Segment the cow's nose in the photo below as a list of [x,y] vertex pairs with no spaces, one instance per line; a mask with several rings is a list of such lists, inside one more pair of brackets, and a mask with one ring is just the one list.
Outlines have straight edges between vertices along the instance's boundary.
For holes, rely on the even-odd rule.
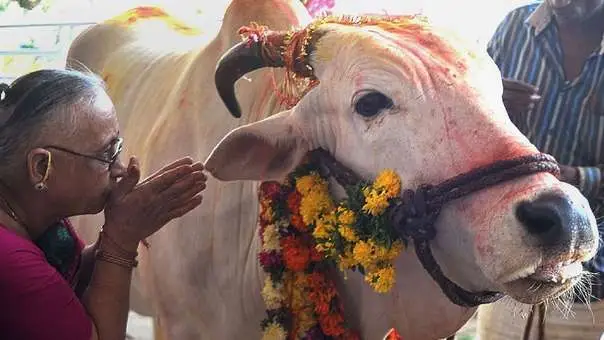
[[576,242],[589,242],[592,234],[589,216],[591,212],[572,204],[569,198],[560,194],[550,193],[545,193],[530,201],[523,201],[516,208],[516,215],[531,237],[538,245],[545,246],[558,246],[567,247]]

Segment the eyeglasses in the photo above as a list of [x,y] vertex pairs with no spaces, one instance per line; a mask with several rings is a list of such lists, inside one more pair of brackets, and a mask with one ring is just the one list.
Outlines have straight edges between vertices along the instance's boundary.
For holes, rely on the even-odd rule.
[[82,157],[99,161],[106,164],[110,167],[114,164],[122,150],[123,146],[123,138],[120,137],[115,139],[110,146],[104,153],[104,157],[97,156],[80,153],[63,147],[52,145],[48,145],[43,148],[53,149],[65,152],[74,155]]

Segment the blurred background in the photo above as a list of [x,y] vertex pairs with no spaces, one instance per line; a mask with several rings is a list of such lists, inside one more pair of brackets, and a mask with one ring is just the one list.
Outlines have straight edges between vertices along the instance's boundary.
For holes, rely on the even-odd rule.
[[[150,0],[146,1],[134,0],[0,0],[0,82],[9,82],[19,75],[44,67],[60,67],[63,63],[68,46],[78,33],[93,23],[101,21],[132,7],[142,5],[160,5],[170,13],[210,34],[219,26],[222,14],[229,0]],[[300,0],[316,6],[323,7],[328,6],[333,13],[357,14],[362,13],[386,13],[390,14],[423,13],[458,30],[465,36],[482,44],[486,42],[506,12],[512,8],[530,2],[526,0],[399,0]]]

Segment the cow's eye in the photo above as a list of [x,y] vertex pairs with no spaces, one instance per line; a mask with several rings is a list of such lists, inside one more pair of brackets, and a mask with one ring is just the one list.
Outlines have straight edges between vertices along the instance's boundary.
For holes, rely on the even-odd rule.
[[381,93],[376,91],[372,91],[363,95],[356,101],[355,106],[355,111],[361,115],[365,117],[372,117],[378,114],[383,110],[387,109],[391,109],[394,105],[392,99]]

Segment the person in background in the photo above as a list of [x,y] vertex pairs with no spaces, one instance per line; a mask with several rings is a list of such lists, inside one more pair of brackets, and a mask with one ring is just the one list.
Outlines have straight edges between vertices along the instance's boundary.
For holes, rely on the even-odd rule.
[[[186,158],[175,161],[141,182],[139,162],[133,156],[126,167],[119,159],[122,141],[113,103],[105,91],[103,82],[94,76],[66,70],[41,70],[21,76],[10,85],[0,83],[0,338],[26,340],[88,340],[92,339],[115,340],[125,338],[132,269],[137,265],[137,248],[139,243],[172,220],[189,212],[201,203],[206,180],[202,164]],[[69,216],[95,214],[104,210],[105,220],[98,241],[85,248],[69,222]]]
[[[546,0],[520,7],[510,12],[498,27],[487,47],[488,52],[500,69],[503,79],[503,100],[512,121],[540,151],[553,155],[561,163],[561,179],[576,186],[588,199],[598,221],[602,241],[603,194],[604,154],[604,0]],[[590,262],[584,264],[585,269],[593,273],[591,293],[578,292],[575,302],[596,302],[604,297],[604,251],[601,243],[598,253]],[[595,323],[590,313],[576,314],[589,327],[599,329],[597,337],[581,337],[574,333],[574,339],[597,339],[604,329],[602,315],[594,311]]]

